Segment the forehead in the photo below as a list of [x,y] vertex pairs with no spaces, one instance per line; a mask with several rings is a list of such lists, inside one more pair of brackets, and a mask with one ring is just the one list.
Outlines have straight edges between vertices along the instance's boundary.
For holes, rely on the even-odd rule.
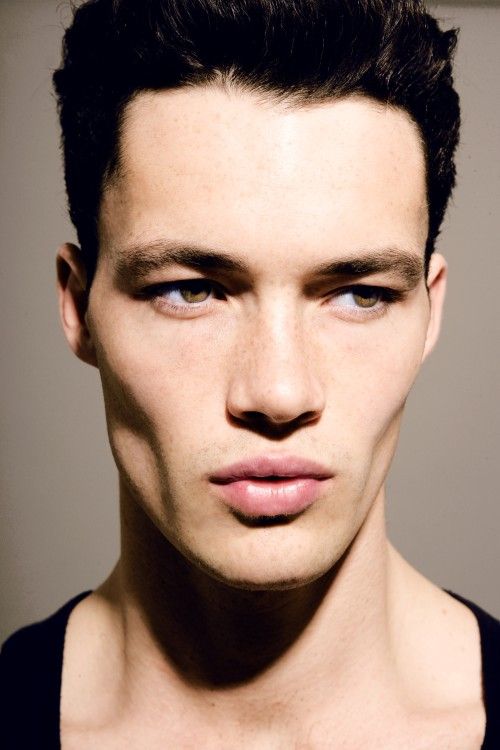
[[364,245],[382,240],[386,243],[424,246],[427,223],[424,155],[416,126],[404,111],[385,106],[364,97],[352,97],[299,108],[262,100],[251,94],[206,87],[198,87],[140,94],[127,106],[121,136],[121,170],[105,191],[101,215],[101,233],[108,247],[119,247],[138,239],[143,242],[165,236],[216,243],[256,251],[258,246],[292,248],[298,246],[322,247],[328,237],[329,246]]

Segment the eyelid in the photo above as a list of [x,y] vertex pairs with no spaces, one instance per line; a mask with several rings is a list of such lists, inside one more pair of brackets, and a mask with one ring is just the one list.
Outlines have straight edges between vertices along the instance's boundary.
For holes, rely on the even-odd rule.
[[360,292],[366,294],[367,291],[371,291],[381,296],[381,298],[389,302],[397,301],[401,299],[406,295],[405,291],[392,288],[381,285],[365,283],[353,283],[345,285],[334,290],[326,295],[324,296],[331,298],[350,292],[355,294]]
[[[196,317],[211,309],[215,301],[225,297],[225,292],[220,284],[204,277],[200,276],[161,282],[149,285],[140,291],[138,296],[143,299],[147,300],[161,312],[167,312],[172,315],[182,318]],[[167,290],[177,291],[183,288],[188,288],[196,283],[201,283],[206,286],[209,293],[207,298],[198,302],[179,301],[175,302],[168,298],[166,294]]]
[[[216,300],[225,299],[229,292],[219,283],[203,276],[193,276],[188,278],[165,281],[150,284],[142,289],[137,296],[143,299],[147,299],[159,307],[169,309],[172,313],[180,315],[189,315],[190,311],[194,315],[210,308]],[[370,296],[370,292],[378,298],[374,305],[366,308],[353,306],[349,313],[351,318],[356,317],[367,319],[371,316],[378,316],[388,309],[391,304],[407,297],[407,292],[374,284],[362,283],[358,282],[344,285],[321,296],[338,311],[348,307],[339,303],[335,306],[335,299],[349,293]],[[210,291],[207,298],[198,302],[173,302],[163,293],[166,291],[187,288],[191,285],[200,283],[206,286]]]
[[[393,304],[403,299],[407,296],[406,292],[377,285],[363,284],[358,283],[344,286],[327,295],[326,303],[335,316],[347,322],[356,322],[361,323],[381,318],[388,313]],[[355,304],[342,304],[340,298],[349,294],[370,297],[370,293],[376,299],[373,305],[366,306]]]
[[217,282],[202,276],[197,277],[192,277],[159,282],[148,285],[139,291],[141,296],[148,297],[160,296],[159,293],[168,289],[189,288],[189,286],[198,283],[203,283],[208,287],[217,292],[225,293],[223,286]]
[[[227,291],[222,283],[213,279],[202,276],[192,276],[187,278],[180,278],[148,284],[140,290],[140,294],[145,295],[151,295],[164,288],[172,288],[184,286],[188,286],[191,284],[203,282],[210,286],[214,289],[226,293]],[[371,283],[353,282],[336,287],[325,292],[322,296],[330,296],[356,290],[372,290],[385,294],[397,296],[401,296],[405,294],[407,290],[399,290],[379,284]]]

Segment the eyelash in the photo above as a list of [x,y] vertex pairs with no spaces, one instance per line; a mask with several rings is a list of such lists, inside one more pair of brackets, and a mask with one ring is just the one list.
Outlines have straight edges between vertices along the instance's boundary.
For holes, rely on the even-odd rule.
[[[189,310],[194,311],[206,306],[214,299],[221,299],[225,294],[223,288],[212,281],[201,278],[194,278],[180,281],[158,283],[146,288],[140,296],[149,300],[162,308],[166,307],[180,315]],[[208,299],[198,303],[173,304],[166,299],[164,295],[166,292],[176,290],[188,290],[196,285],[205,287],[213,293]]]
[[[141,292],[140,297],[147,299],[161,308],[166,308],[181,317],[206,307],[215,299],[223,299],[226,295],[225,290],[215,282],[200,277],[191,279],[155,284],[146,288]],[[370,318],[379,317],[387,311],[390,305],[403,299],[406,294],[402,291],[374,285],[362,284],[354,284],[339,289],[325,296],[326,301],[333,300],[347,294],[369,297],[377,297],[378,301],[373,306],[364,308],[360,306],[338,306],[344,316],[350,319],[356,318],[365,320]],[[168,301],[164,295],[168,292],[173,291],[191,290],[197,286],[211,293],[207,299],[200,302],[177,304]]]
[[344,287],[327,296],[327,300],[334,300],[339,298],[344,295],[349,294],[367,298],[376,297],[377,301],[373,306],[364,308],[360,305],[344,306],[339,305],[335,306],[339,316],[349,320],[357,319],[361,321],[379,317],[386,313],[391,305],[401,300],[405,297],[405,293],[401,291],[373,285],[363,284],[357,284]]

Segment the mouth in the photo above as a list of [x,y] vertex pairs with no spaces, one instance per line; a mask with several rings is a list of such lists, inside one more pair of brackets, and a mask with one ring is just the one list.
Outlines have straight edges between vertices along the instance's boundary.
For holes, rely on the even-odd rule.
[[236,515],[245,519],[252,525],[272,525],[288,522],[311,506],[319,497],[324,488],[324,484],[333,477],[333,473],[326,468],[314,462],[295,457],[277,456],[262,456],[229,466],[210,477],[210,481],[217,487],[217,493]]
[[290,524],[302,514],[300,513],[284,515],[284,514],[273,515],[251,516],[246,515],[233,509],[234,514],[241,524],[251,528],[268,528]]

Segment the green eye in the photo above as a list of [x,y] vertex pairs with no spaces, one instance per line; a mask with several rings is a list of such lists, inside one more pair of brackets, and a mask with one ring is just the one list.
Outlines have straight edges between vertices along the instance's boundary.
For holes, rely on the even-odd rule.
[[210,301],[216,294],[216,289],[214,283],[202,278],[195,278],[171,282],[167,282],[150,287],[147,293],[149,297],[165,303],[172,307],[178,309],[201,306],[205,303]]
[[183,300],[188,303],[200,303],[206,301],[209,297],[212,291],[212,288],[210,284],[203,280],[194,280],[187,282],[178,284],[178,290]]
[[346,315],[357,316],[366,316],[373,315],[384,312],[388,307],[392,303],[402,299],[402,294],[395,290],[383,287],[360,284],[344,288],[338,291],[331,299],[332,306]]
[[352,295],[355,302],[357,306],[364,308],[370,308],[375,306],[380,300],[381,296],[380,292],[373,288],[367,287],[364,289],[357,289],[353,290]]

